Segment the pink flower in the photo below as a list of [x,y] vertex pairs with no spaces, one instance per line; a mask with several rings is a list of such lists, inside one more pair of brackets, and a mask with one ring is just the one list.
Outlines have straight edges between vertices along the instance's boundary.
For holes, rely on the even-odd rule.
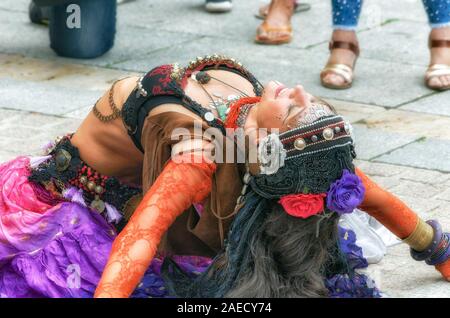
[[320,194],[295,194],[283,196],[279,201],[279,202],[287,213],[292,216],[301,218],[305,219],[313,215],[319,214],[324,211],[324,199],[326,196],[325,192]]

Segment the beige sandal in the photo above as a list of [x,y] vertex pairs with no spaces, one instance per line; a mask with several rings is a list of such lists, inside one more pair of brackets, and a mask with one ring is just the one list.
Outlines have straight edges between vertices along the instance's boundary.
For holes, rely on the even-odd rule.
[[266,24],[264,21],[257,29],[257,33],[255,38],[255,42],[259,44],[276,45],[289,43],[292,39],[293,33],[292,27],[290,25],[285,27],[273,27]]
[[[425,84],[428,88],[439,91],[445,91],[450,89],[450,85],[444,86],[440,86],[438,87],[430,85],[430,80],[437,77],[444,76],[450,76],[450,65],[442,64],[433,64],[428,67],[425,76]],[[450,48],[450,40],[430,40],[430,46],[429,44],[430,49],[433,48]]]
[[[266,20],[257,28],[256,36],[254,41],[259,44],[273,45],[277,45],[284,44],[291,42],[293,36],[293,32],[292,27],[290,22],[285,26],[276,27],[268,24]],[[295,0],[292,0],[292,11],[294,10]],[[269,5],[269,12],[273,4],[272,0]],[[289,17],[292,17],[293,12],[291,12]]]
[[[354,76],[354,69],[356,64],[356,60],[359,56],[360,51],[359,46],[355,44],[350,42],[336,41],[330,41],[329,46],[330,52],[335,49],[344,49],[352,51],[356,57],[355,61],[352,66],[344,64],[327,64],[321,72],[320,76],[322,85],[327,88],[334,89],[347,89],[351,87],[353,82]],[[342,85],[336,85],[328,83],[323,80],[328,74],[334,74],[340,76],[344,79],[345,83]]]

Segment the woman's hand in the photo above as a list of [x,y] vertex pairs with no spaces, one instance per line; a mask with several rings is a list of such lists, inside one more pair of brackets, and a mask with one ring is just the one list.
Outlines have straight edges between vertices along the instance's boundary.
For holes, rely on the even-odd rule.
[[450,258],[448,258],[444,263],[437,265],[436,264],[436,269],[440,272],[445,279],[450,282]]

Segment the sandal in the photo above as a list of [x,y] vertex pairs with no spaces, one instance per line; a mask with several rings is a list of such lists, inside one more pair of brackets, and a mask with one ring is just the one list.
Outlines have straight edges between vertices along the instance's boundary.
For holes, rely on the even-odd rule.
[[[425,84],[428,88],[439,91],[445,91],[450,89],[450,85],[444,86],[438,86],[440,87],[430,85],[430,80],[437,77],[450,75],[450,65],[442,64],[433,64],[428,67],[425,76]],[[450,48],[450,40],[430,40],[430,46],[429,44],[430,49],[433,48]]]
[[[307,11],[311,9],[311,5],[306,3],[299,3],[298,0],[296,0],[294,5],[294,9],[293,13],[295,14],[296,13],[303,12]],[[255,15],[256,18],[264,20],[267,16],[269,9],[269,4],[268,4],[260,7],[258,11]]]
[[[336,41],[329,41],[329,48],[330,52],[335,49],[344,49],[349,50],[355,54],[356,58],[352,66],[344,64],[340,64],[336,63],[335,64],[329,63],[325,67],[321,72],[320,76],[322,85],[327,88],[334,89],[347,89],[351,87],[353,82],[354,76],[354,69],[356,64],[356,60],[359,56],[360,51],[359,46],[355,44],[350,42]],[[334,74],[342,77],[346,82],[342,85],[336,85],[323,81],[324,77],[329,74]]]
[[[257,29],[255,40],[255,42],[260,44],[275,45],[283,44],[288,43],[292,40],[293,33],[291,23],[287,26],[278,27],[270,26],[265,20]],[[273,3],[272,0],[269,6],[269,12]],[[295,0],[291,0],[294,2],[295,4]]]
[[257,30],[257,34],[255,38],[255,42],[261,44],[276,45],[289,43],[292,39],[293,34],[292,29],[290,25],[286,27],[272,27],[264,22],[264,23],[259,26]]

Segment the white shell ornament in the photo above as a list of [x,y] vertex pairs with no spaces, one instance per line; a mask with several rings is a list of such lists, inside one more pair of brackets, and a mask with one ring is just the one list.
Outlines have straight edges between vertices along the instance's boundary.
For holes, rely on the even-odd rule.
[[258,147],[258,157],[260,165],[260,173],[270,175],[276,173],[280,168],[284,166],[287,153],[282,144],[277,134],[271,134],[266,137],[262,139]]

